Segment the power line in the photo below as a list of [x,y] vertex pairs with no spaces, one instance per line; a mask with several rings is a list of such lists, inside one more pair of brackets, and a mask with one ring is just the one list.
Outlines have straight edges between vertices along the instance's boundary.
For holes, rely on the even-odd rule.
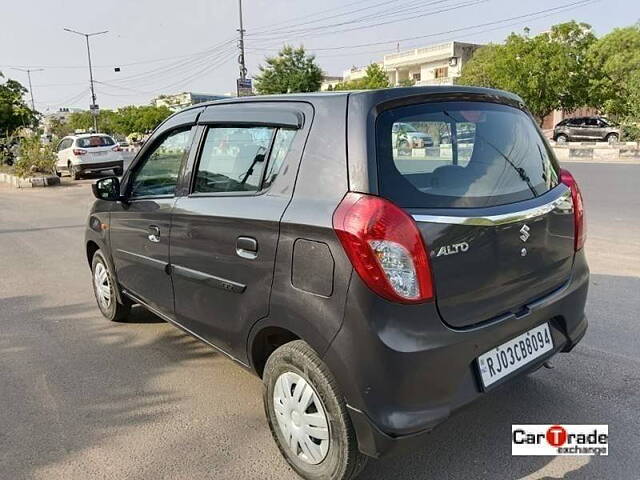
[[532,17],[540,14],[547,13],[554,14],[570,10],[576,8],[584,6],[588,4],[600,2],[602,0],[581,0],[560,6],[516,16],[460,28],[443,31],[435,33],[389,40],[352,45],[347,45],[332,47],[325,47],[310,49],[314,51],[326,51],[341,50],[345,48],[360,48],[380,45],[393,44],[397,42],[403,42],[435,37],[442,35],[453,33],[457,33],[472,29],[495,25],[501,23]]

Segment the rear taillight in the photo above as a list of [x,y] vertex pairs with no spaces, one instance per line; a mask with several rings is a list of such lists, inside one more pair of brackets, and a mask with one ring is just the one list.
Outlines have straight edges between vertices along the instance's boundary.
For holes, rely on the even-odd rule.
[[116,146],[112,148],[112,151],[117,152],[121,152],[122,150],[123,149],[119,146]]
[[77,156],[83,155],[87,153],[87,151],[83,149],[73,149],[73,154]]
[[562,183],[570,188],[574,210],[574,249],[577,251],[583,248],[586,238],[586,225],[584,217],[584,208],[582,195],[578,185],[575,179],[569,171],[561,169],[560,176]]
[[419,303],[433,299],[434,291],[429,260],[426,246],[415,222],[405,211],[387,200],[374,196],[350,192],[344,198],[333,215],[333,226],[351,263],[361,278],[369,288],[379,295],[389,300],[404,303]]

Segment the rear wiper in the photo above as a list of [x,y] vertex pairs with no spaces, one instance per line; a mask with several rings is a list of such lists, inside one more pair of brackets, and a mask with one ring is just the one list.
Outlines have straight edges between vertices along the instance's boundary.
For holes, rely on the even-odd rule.
[[[521,167],[517,167],[503,152],[490,142],[483,136],[479,134],[476,127],[475,135],[478,137],[497,152],[516,172],[518,175],[526,184],[535,197],[539,196],[537,192],[525,170]],[[443,113],[452,119],[455,123],[459,122],[455,118],[446,111],[443,110]]]

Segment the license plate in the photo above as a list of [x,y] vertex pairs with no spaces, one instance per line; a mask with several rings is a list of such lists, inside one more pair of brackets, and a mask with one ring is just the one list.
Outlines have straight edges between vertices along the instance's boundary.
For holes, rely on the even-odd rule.
[[491,385],[553,349],[553,341],[548,324],[545,323],[524,333],[485,353],[477,359],[483,386],[487,387]]
[[103,156],[107,154],[109,152],[103,151],[99,151],[97,152],[93,152],[92,151],[93,155],[99,156]]

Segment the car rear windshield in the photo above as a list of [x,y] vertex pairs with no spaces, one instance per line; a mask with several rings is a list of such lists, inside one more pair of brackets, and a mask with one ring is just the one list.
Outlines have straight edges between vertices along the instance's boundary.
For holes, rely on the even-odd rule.
[[376,132],[379,190],[383,196],[406,208],[479,208],[516,202],[540,196],[558,184],[558,167],[551,151],[528,115],[517,108],[500,104],[464,101],[428,103],[396,108],[382,112],[376,123]]
[[92,136],[88,137],[78,138],[76,142],[78,147],[83,148],[103,147],[115,145],[115,141],[111,137],[107,136]]

